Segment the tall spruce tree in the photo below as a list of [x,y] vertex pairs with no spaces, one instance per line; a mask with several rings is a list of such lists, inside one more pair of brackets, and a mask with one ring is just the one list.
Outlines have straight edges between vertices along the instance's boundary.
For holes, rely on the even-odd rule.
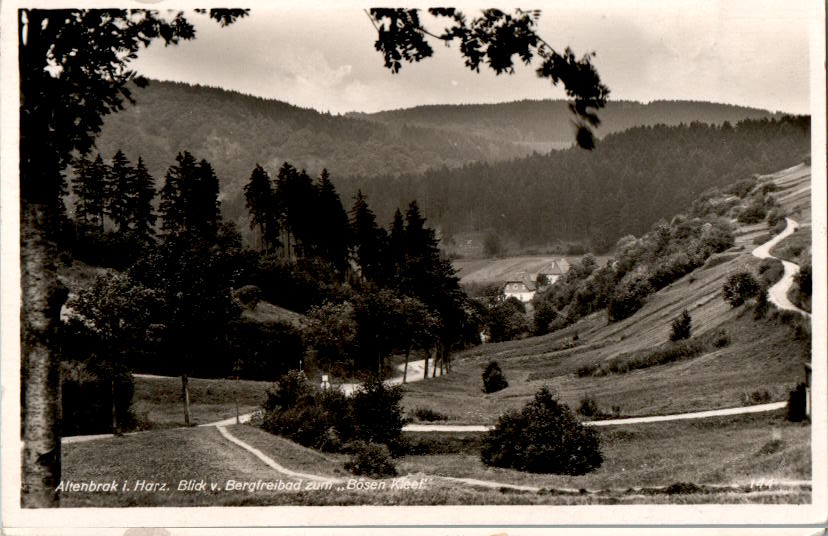
[[80,219],[82,223],[87,225],[92,229],[96,229],[99,234],[103,234],[104,228],[104,217],[107,200],[107,178],[109,170],[99,153],[93,162],[89,163],[85,156],[81,156],[75,163],[75,176],[74,191],[77,197],[75,208],[76,217]]
[[270,178],[266,171],[257,163],[244,190],[246,205],[249,211],[251,229],[258,226],[259,234],[259,250],[265,254],[269,253],[270,239],[274,233],[267,228],[275,221],[274,193]]
[[426,226],[426,219],[422,216],[416,201],[412,201],[406,213],[405,236],[405,260],[400,270],[400,288],[406,294],[417,298],[434,312],[439,321],[435,328],[438,342],[438,359],[434,363],[434,375],[439,360],[441,368],[450,365],[449,358],[452,347],[459,342],[466,316],[465,309],[465,296],[459,285],[459,279],[450,261],[442,257],[434,230]]
[[350,232],[348,216],[342,204],[341,199],[331,181],[327,169],[323,169],[316,187],[317,192],[316,223],[314,232],[319,254],[334,266],[343,277],[347,271],[350,242]]
[[187,150],[176,157],[177,164],[170,167],[165,177],[165,183],[161,191],[160,209],[163,220],[162,228],[168,236],[176,236],[204,240],[214,244],[220,220],[219,183],[211,164],[205,160],[198,162]]
[[137,242],[141,244],[148,244],[154,240],[156,217],[153,206],[153,201],[156,195],[154,179],[148,171],[141,157],[139,157],[135,170],[133,186],[129,200],[129,211],[131,215],[133,234]]
[[291,202],[292,196],[292,189],[295,178],[298,172],[289,162],[285,161],[280,168],[276,180],[276,187],[274,193],[274,209],[278,215],[281,233],[281,241],[285,256],[289,259],[293,256],[292,245],[292,224],[292,219],[295,217],[294,212],[295,208]]
[[179,152],[176,158],[177,164],[170,167],[165,175],[165,181],[160,193],[160,201],[159,208],[162,219],[162,229],[167,237],[184,233],[187,227],[186,191],[187,185],[195,173],[196,160],[188,151],[183,153]]
[[397,287],[401,284],[400,277],[405,263],[406,247],[405,225],[403,217],[401,212],[398,207],[395,211],[389,233],[389,245],[386,260],[389,266],[389,276]]
[[191,229],[205,238],[211,243],[215,243],[221,218],[219,195],[220,191],[219,181],[211,164],[203,158],[198,165],[192,192],[193,196],[192,202],[188,203],[190,211],[189,217]]
[[377,226],[376,218],[367,203],[367,197],[358,189],[350,216],[350,224],[355,258],[360,266],[363,278],[375,282],[383,282],[386,272],[383,260],[383,255],[387,238],[386,232],[381,228]]
[[131,221],[130,204],[130,198],[134,189],[135,173],[123,151],[119,149],[113,157],[107,178],[107,198],[106,211],[118,233],[123,234],[128,230]]

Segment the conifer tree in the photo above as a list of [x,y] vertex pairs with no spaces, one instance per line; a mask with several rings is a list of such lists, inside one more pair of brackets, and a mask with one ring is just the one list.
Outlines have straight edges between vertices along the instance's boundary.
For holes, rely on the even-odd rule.
[[130,209],[130,197],[134,188],[134,171],[124,153],[119,149],[113,157],[107,178],[107,197],[106,210],[117,231],[122,234],[126,232],[129,226],[131,218]]
[[198,164],[193,191],[193,200],[189,203],[191,228],[201,236],[207,238],[210,243],[214,243],[216,238],[221,217],[219,195],[220,190],[219,181],[211,164],[203,158]]
[[279,170],[276,181],[276,188],[274,194],[274,208],[277,214],[280,225],[282,237],[281,241],[285,248],[285,254],[289,259],[292,255],[291,245],[292,239],[291,234],[292,226],[291,226],[294,208],[290,202],[292,195],[292,186],[295,180],[294,177],[299,172],[288,162],[284,162]]
[[152,203],[156,193],[153,177],[149,173],[141,157],[139,157],[135,170],[133,186],[129,200],[129,210],[132,220],[134,236],[139,243],[149,243],[153,241],[155,233],[154,229],[157,218]]
[[349,223],[348,216],[342,204],[341,199],[329,177],[328,169],[323,169],[316,187],[317,192],[316,223],[314,233],[320,255],[337,269],[341,275],[344,275],[347,268],[350,242]]
[[160,193],[160,200],[159,209],[162,216],[162,230],[169,236],[184,232],[186,225],[186,212],[184,204],[185,193],[184,189],[187,178],[194,174],[195,160],[189,152],[185,151],[183,154],[179,152],[176,158],[177,165],[171,166],[165,175],[165,181]]
[[106,186],[108,168],[99,153],[91,165],[84,155],[76,161],[75,166],[76,177],[74,187],[74,191],[77,196],[76,207],[76,214],[83,223],[98,229],[99,233],[103,235],[104,227],[104,215],[107,197]]
[[351,211],[350,219],[355,257],[362,270],[362,276],[366,279],[372,281],[382,281],[384,273],[383,260],[383,252],[387,238],[386,232],[377,226],[375,215],[368,206],[366,198],[359,189],[355,198],[355,202]]
[[398,207],[395,211],[392,222],[389,235],[389,244],[388,253],[386,259],[389,264],[389,275],[397,286],[400,284],[400,280],[401,272],[405,262],[406,248],[405,226],[402,214]]
[[168,236],[184,236],[191,239],[201,239],[214,244],[220,220],[219,183],[211,165],[206,160],[196,161],[192,154],[186,151],[177,155],[177,164],[169,168],[165,178],[165,183],[161,191],[160,209],[163,219],[162,228]]
[[259,250],[267,255],[269,243],[268,237],[273,233],[268,231],[268,226],[274,219],[274,195],[269,174],[257,163],[244,190],[246,205],[250,214],[250,225],[251,229],[258,226],[259,232]]

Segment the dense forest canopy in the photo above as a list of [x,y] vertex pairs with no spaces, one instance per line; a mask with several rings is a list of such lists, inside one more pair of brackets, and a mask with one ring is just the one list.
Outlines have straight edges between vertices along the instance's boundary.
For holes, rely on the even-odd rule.
[[[183,146],[212,162],[221,184],[222,212],[242,229],[249,229],[243,189],[256,162],[274,176],[285,159],[314,176],[328,168],[345,200],[350,200],[360,185],[342,177],[394,177],[411,174],[394,182],[414,181],[413,175],[436,169],[452,169],[479,162],[493,165],[490,172],[511,175],[510,164],[501,167],[493,164],[572,144],[573,130],[566,101],[526,101],[486,105],[452,105],[423,107],[370,114],[333,115],[284,103],[215,88],[152,80],[148,87],[133,93],[137,104],[106,118],[96,145],[101,154],[110,155],[121,149],[133,163],[141,154],[150,173],[160,181],[169,163]],[[602,125],[596,132],[610,140],[609,134],[634,126],[698,121],[714,124],[774,116],[767,111],[728,105],[680,101],[659,101],[651,103],[609,102],[602,112]],[[451,233],[466,230],[455,222],[445,220],[425,198],[398,191],[398,186],[380,190],[376,179],[365,180],[381,222],[389,222],[394,209],[405,205],[413,198],[419,199],[433,224]],[[535,156],[528,160],[557,170],[548,158],[560,159],[566,165],[556,176],[564,176],[580,161],[588,160],[587,155],[574,151],[557,157]],[[485,228],[486,221],[475,221],[476,215],[464,212],[468,228]],[[510,199],[527,190],[517,181],[505,191]],[[578,226],[554,231],[564,236],[583,236]],[[658,215],[668,215],[693,198],[693,193]],[[423,185],[442,172],[427,173]],[[640,231],[655,219],[649,217]],[[496,225],[497,230],[507,229],[507,225]],[[245,231],[252,245],[252,233]],[[517,236],[525,242],[524,231]],[[471,183],[467,187],[482,190]],[[547,238],[533,242],[546,243]]]
[[[413,126],[434,128],[474,134],[492,140],[507,140],[544,152],[555,146],[569,147],[572,142],[572,129],[565,101],[545,99],[488,104],[430,105],[371,113],[351,113],[350,117],[360,118],[384,124],[405,124]],[[675,125],[697,121],[712,124],[720,124],[726,121],[733,123],[746,119],[756,119],[781,116],[761,109],[709,102],[656,100],[645,104],[633,101],[609,101],[601,112],[601,125],[594,130],[599,137],[638,126],[662,124]]]
[[722,186],[757,173],[767,173],[796,164],[808,154],[810,143],[810,120],[806,117],[786,117],[779,119],[748,120],[732,125],[713,126],[701,123],[675,126],[662,125],[639,127],[607,136],[590,152],[573,149],[492,164],[478,163],[459,168],[431,170],[421,175],[340,177],[334,181],[344,197],[359,188],[370,196],[379,219],[388,221],[393,211],[406,199],[417,199],[427,216],[446,238],[463,232],[486,231],[522,245],[544,245],[560,241],[587,241],[596,252],[605,251],[626,234],[640,235],[660,218],[670,217],[691,203],[695,197],[708,188]]

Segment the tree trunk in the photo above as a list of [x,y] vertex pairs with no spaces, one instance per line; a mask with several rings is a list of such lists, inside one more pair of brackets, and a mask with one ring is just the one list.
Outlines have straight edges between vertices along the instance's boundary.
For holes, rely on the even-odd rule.
[[112,431],[114,435],[120,435],[120,432],[117,415],[116,400],[116,381],[113,373],[111,380],[111,402],[112,424]]
[[433,361],[432,378],[436,377],[436,374],[437,366],[440,354],[440,351],[438,350],[434,357]]
[[405,354],[405,358],[404,371],[402,383],[404,384],[407,383],[407,372],[408,364],[409,360],[410,348],[406,348]]
[[431,350],[425,352],[424,367],[424,374],[423,378],[424,380],[428,378],[428,374],[429,358]]
[[60,425],[60,380],[59,361],[53,352],[56,329],[59,322],[60,309],[68,293],[58,281],[54,262],[57,256],[56,244],[47,238],[48,210],[46,204],[31,204],[23,202],[21,206],[21,279],[22,291],[21,324],[22,438],[23,442],[21,506],[27,508],[59,506],[59,496],[55,490],[61,475]]
[[182,374],[181,378],[182,380],[182,394],[184,406],[185,427],[190,427],[190,404],[188,382],[188,378],[186,374]]

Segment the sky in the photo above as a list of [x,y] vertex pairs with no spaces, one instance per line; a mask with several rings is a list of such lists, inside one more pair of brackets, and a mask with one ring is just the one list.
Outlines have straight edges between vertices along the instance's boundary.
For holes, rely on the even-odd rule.
[[[490,72],[473,73],[464,66],[459,51],[434,42],[435,56],[416,64],[405,64],[398,75],[387,70],[374,46],[376,33],[361,4],[315,0],[252,5],[250,16],[224,29],[205,17],[190,16],[197,29],[197,39],[167,48],[155,42],[135,62],[136,69],[147,77],[221,87],[333,113],[368,112],[427,104],[489,103],[529,99],[564,98],[563,90],[537,78],[532,67],[517,65],[516,74],[496,76]],[[610,100],[686,99],[730,103],[793,113],[809,113],[809,32],[814,2],[807,0],[641,0],[539,1],[518,4],[511,0],[482,6],[511,10],[517,7],[543,10],[536,32],[559,51],[570,45],[577,55],[595,51],[594,65],[610,90]],[[471,16],[479,11],[481,4],[451,2]],[[424,15],[424,24],[438,33],[446,23]]]

